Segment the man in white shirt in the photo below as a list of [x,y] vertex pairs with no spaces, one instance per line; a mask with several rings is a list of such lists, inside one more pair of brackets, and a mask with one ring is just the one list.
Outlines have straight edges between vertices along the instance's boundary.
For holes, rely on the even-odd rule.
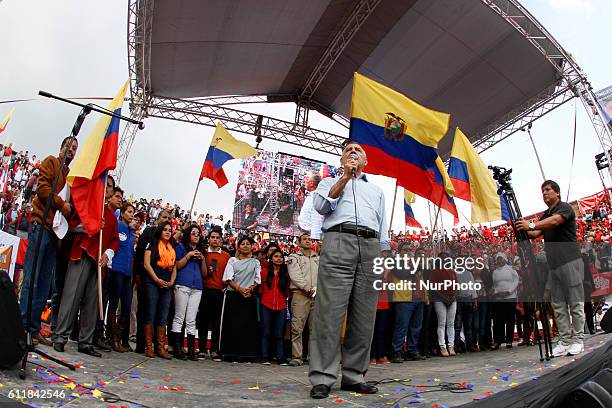
[[312,239],[320,239],[322,232],[321,230],[324,217],[315,210],[313,204],[313,193],[317,188],[321,179],[317,173],[313,172],[309,172],[305,177],[304,180],[306,191],[306,196],[299,215],[298,222],[300,228],[305,231],[310,233]]

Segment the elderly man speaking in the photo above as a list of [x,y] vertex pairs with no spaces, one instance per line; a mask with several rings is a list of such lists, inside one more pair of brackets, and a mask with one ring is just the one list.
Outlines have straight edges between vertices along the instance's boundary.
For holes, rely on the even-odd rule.
[[[376,313],[377,293],[374,287],[373,259],[380,254],[381,249],[389,249],[384,196],[380,188],[367,180],[362,172],[368,160],[362,147],[353,141],[347,141],[340,161],[345,171],[340,178],[327,178],[322,180],[314,194],[314,209],[323,216],[324,244],[321,252],[315,305],[314,326],[310,342],[310,365],[309,378],[313,387],[310,393],[312,398],[327,398],[337,378],[339,366],[342,359],[342,374],[341,389],[364,394],[373,394],[378,391],[376,387],[366,384],[364,377],[367,371]],[[341,332],[345,314],[347,318],[346,330],[341,351]]]

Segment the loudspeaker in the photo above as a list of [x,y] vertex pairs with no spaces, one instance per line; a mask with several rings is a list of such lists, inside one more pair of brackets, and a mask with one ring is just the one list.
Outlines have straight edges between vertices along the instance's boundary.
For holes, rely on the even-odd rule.
[[612,369],[606,368],[598,373],[590,379],[571,392],[569,396],[566,398],[564,406],[570,408],[607,408],[612,407]]
[[607,310],[602,319],[600,323],[600,325],[602,329],[605,333],[612,333],[612,307]]
[[26,338],[26,334],[22,322],[19,308],[13,284],[10,279],[6,271],[0,269],[0,334],[0,368],[7,368],[11,367],[20,361],[23,357],[27,349]]

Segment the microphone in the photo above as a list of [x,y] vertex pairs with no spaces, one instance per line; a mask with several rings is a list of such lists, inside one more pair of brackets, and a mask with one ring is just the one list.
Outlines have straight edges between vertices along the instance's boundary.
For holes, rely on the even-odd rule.
[[[351,159],[357,161],[359,160],[359,158],[357,154],[353,152],[349,154],[349,159]],[[354,177],[356,177],[356,172],[355,168],[352,168],[351,170],[353,178]]]

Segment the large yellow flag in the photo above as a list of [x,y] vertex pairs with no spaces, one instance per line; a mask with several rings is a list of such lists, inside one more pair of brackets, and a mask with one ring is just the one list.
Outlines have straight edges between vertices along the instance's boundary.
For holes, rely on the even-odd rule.
[[447,132],[450,121],[450,114],[437,111],[421,105],[407,96],[385,85],[359,74],[355,72],[351,106],[351,122],[349,138],[359,143],[366,153],[369,162],[365,169],[366,173],[383,175],[397,179],[397,184],[428,200],[452,213],[458,219],[456,207],[449,193],[453,188],[439,159],[437,145]]
[[509,219],[505,206],[497,192],[497,187],[491,173],[470,142],[461,130],[457,127],[451,154],[449,172],[454,185],[457,189],[455,197],[471,202],[471,223],[477,223],[504,220]]

